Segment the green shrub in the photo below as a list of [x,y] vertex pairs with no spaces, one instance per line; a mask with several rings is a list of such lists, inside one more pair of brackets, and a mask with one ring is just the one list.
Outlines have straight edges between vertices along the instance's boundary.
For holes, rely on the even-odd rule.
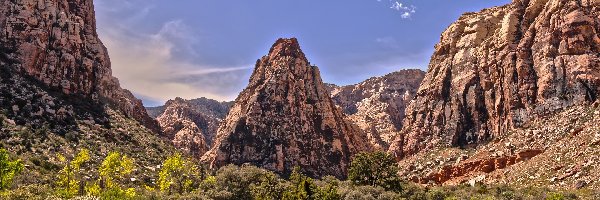
[[373,153],[361,153],[355,156],[352,161],[350,167],[348,174],[348,179],[354,183],[360,185],[380,186],[388,190],[401,191],[401,183],[397,174],[398,170],[396,162],[392,156],[383,152],[375,152]]
[[158,180],[159,189],[163,192],[167,192],[171,195],[172,190],[177,190],[179,194],[183,194],[185,192],[190,192],[197,183],[201,176],[197,166],[190,161],[182,158],[180,154],[173,155],[163,162],[162,168],[159,174],[159,182]]
[[7,150],[1,147],[0,152],[0,191],[8,189],[12,186],[13,181],[16,176],[22,172],[24,168],[24,164],[23,163],[20,159],[14,160],[10,159],[9,154]]
[[78,194],[82,195],[84,193],[83,188],[79,187],[82,185],[81,180],[81,166],[90,160],[89,150],[83,148],[75,157],[73,160],[69,161],[63,156],[59,154],[59,161],[66,163],[63,169],[59,171],[58,176],[58,180],[56,181],[57,191],[58,195],[64,198],[71,198]]

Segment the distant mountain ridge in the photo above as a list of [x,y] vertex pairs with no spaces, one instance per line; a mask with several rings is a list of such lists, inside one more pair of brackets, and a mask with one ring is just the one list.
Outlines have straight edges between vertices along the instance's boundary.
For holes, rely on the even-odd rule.
[[147,108],[149,113],[156,115],[156,119],[161,127],[163,135],[168,138],[174,143],[176,147],[199,158],[212,146],[219,125],[226,116],[233,102],[220,102],[205,98],[201,98],[189,100],[185,100],[181,98],[167,101],[165,105],[159,107]]
[[340,106],[349,119],[359,126],[363,131],[367,133],[371,144],[379,150],[386,151],[392,141],[399,133],[402,128],[402,122],[405,117],[405,109],[413,98],[416,93],[419,86],[425,75],[425,72],[415,69],[402,70],[379,77],[374,77],[360,83],[354,85],[342,86],[338,86],[331,84],[327,85],[329,91],[335,104]]

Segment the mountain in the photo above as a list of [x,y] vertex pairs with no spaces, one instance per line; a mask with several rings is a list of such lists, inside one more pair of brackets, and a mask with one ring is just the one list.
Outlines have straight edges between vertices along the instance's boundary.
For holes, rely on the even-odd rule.
[[137,175],[144,181],[150,182],[150,166],[156,166],[167,156],[174,153],[175,149],[156,135],[158,124],[146,114],[141,101],[137,99],[128,91],[121,88],[117,79],[112,76],[110,62],[106,49],[97,36],[93,0],[48,0],[44,1],[24,0],[22,1],[0,1],[0,67],[0,145],[17,154],[28,167],[23,183],[41,182],[50,183],[56,172],[53,166],[60,166],[60,162],[55,158],[58,154],[73,155],[80,149],[86,148],[91,150],[92,162],[97,163],[111,151],[120,151],[136,160]]
[[214,145],[208,153],[203,156],[203,160],[209,162],[212,167],[218,167],[229,164],[238,164],[250,163],[281,174],[289,174],[295,166],[299,166],[305,174],[315,177],[329,175],[340,177],[345,177],[350,160],[355,153],[372,150],[365,134],[352,123],[346,119],[343,113],[335,106],[321,78],[318,68],[310,64],[301,50],[297,39],[278,39],[267,55],[258,60],[248,86],[239,95],[225,120],[218,129],[217,138]]
[[162,130],[164,136],[170,139],[176,147],[199,158],[211,147],[219,125],[226,116],[233,102],[220,102],[206,98],[202,98],[189,100],[185,100],[181,98],[167,101],[164,106],[146,109],[153,110],[158,113],[156,118]]
[[584,105],[596,101],[600,90],[600,73],[599,2],[586,0],[578,1],[548,0],[515,0],[509,5],[487,9],[477,13],[467,13],[454,23],[442,34],[440,43],[436,45],[427,74],[417,93],[414,101],[407,108],[402,133],[395,139],[389,151],[402,158],[424,151],[448,147],[470,147],[486,143],[498,138],[516,128],[521,128],[548,114],[561,111],[572,106]]
[[402,70],[380,77],[375,77],[354,85],[350,85],[341,87],[329,84],[328,89],[331,93],[332,98],[335,104],[341,107],[344,113],[349,116],[349,119],[359,126],[368,136],[370,143],[379,150],[387,151],[389,144],[402,128],[402,122],[405,117],[404,111],[416,93],[419,86],[425,76],[425,72],[418,70]]
[[151,129],[157,130],[157,123],[147,115],[141,101],[137,99],[128,91],[121,88],[117,79],[112,76],[109,57],[106,49],[98,37],[96,30],[95,14],[92,0],[84,0],[73,2],[61,0],[43,1],[26,0],[17,2],[13,1],[4,1],[0,3],[0,29],[5,30],[0,33],[1,62],[3,67],[13,68],[16,72],[29,77],[51,88],[66,94],[80,95],[93,101],[109,103],[125,114],[137,120]]

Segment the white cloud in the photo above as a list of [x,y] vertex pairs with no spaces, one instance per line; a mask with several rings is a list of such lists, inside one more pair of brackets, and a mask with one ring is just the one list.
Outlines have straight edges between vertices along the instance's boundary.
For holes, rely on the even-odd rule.
[[[407,19],[412,17],[412,15],[416,13],[416,7],[413,5],[406,5],[398,1],[389,0],[390,4],[391,2],[391,6],[390,8],[397,11],[402,13],[401,16],[403,19]],[[379,2],[381,2],[381,0],[376,0]]]
[[163,23],[160,29],[152,33],[145,33],[135,28],[136,20],[143,20],[150,11],[151,7],[147,9],[143,9],[137,13],[130,13],[128,19],[116,19],[117,17],[112,17],[101,19],[102,23],[98,30],[101,38],[108,50],[111,59],[113,75],[119,79],[123,88],[131,90],[134,94],[142,96],[147,100],[154,102],[161,102],[178,97],[189,99],[203,97],[219,100],[233,100],[247,82],[246,76],[250,73],[252,64],[237,66],[208,66],[192,61],[195,57],[194,45],[200,41],[197,35],[181,20],[174,20]]

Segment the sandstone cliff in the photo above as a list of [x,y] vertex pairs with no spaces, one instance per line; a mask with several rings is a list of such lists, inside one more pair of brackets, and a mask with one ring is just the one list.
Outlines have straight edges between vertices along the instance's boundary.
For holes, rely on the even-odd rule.
[[358,84],[340,87],[333,85],[328,85],[333,100],[335,104],[341,107],[345,114],[367,134],[370,142],[377,150],[388,150],[389,144],[402,128],[402,122],[405,117],[404,111],[414,96],[420,84],[424,77],[425,72],[418,70],[401,70],[384,76],[371,78]]
[[366,135],[350,122],[346,120],[343,114],[334,104],[321,79],[318,68],[310,65],[296,39],[279,39],[272,47],[269,54],[258,61],[247,88],[240,94],[225,121],[219,128],[215,145],[203,158],[213,167],[222,166],[228,164],[240,164],[249,163],[283,174],[289,174],[295,166],[299,166],[307,174],[311,176],[332,175],[338,177],[344,177],[351,158],[355,153],[371,150]]
[[214,100],[203,98],[189,100],[185,100],[177,97],[176,99],[167,101],[165,105],[154,109],[163,111],[158,115],[157,119],[164,135],[172,141],[177,148],[181,149],[195,157],[199,158],[211,147],[219,125],[226,116],[233,102],[219,102]]
[[121,89],[118,80],[112,76],[110,61],[105,47],[99,39],[97,34],[94,8],[92,0],[48,0],[44,1],[32,0],[22,0],[18,1],[0,1],[0,55],[3,67],[16,69],[15,73],[19,73],[31,77],[49,87],[57,89],[68,95],[79,95],[83,97],[82,101],[88,101],[105,102],[113,105],[128,116],[134,118],[150,128],[157,130],[157,123],[147,115],[141,101],[135,98],[129,91]]
[[402,133],[392,144],[390,151],[401,158],[422,151],[440,147],[476,145],[494,138],[514,128],[520,127],[539,116],[569,107],[595,101],[600,91],[600,66],[599,62],[600,40],[598,34],[600,30],[600,1],[590,0],[567,1],[561,0],[515,0],[509,5],[487,9],[477,13],[467,13],[449,27],[441,36],[441,41],[435,48],[427,74],[417,93],[414,101],[407,109]]

